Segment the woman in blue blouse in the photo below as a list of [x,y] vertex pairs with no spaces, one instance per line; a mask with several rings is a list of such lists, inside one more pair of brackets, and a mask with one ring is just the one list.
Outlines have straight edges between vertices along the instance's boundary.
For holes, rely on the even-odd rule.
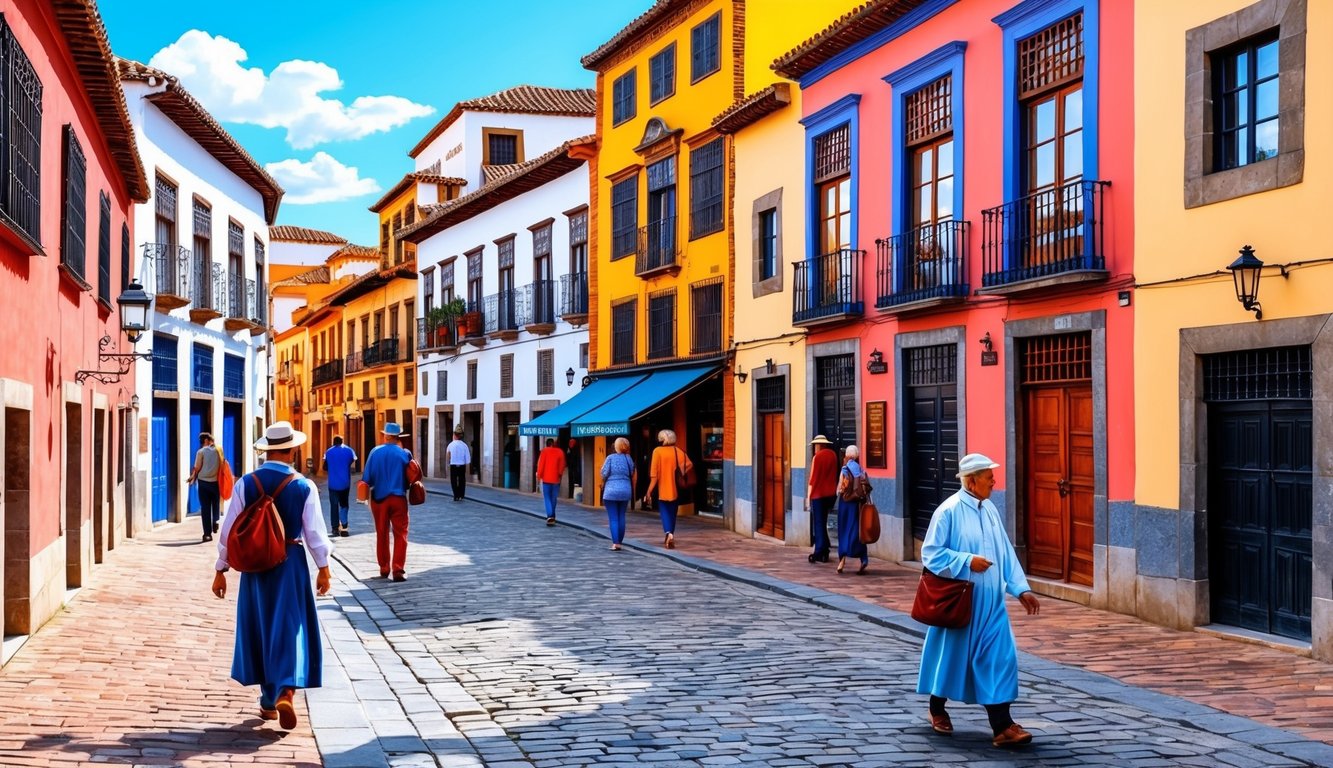
[[860,567],[856,573],[864,574],[868,567],[868,552],[865,544],[860,541],[860,501],[848,501],[843,497],[844,491],[854,487],[858,478],[866,473],[859,463],[859,450],[857,446],[851,445],[844,450],[845,463],[840,473],[837,498],[837,519],[839,559],[836,571],[843,573],[846,557],[859,557]]
[[634,495],[636,484],[636,470],[633,458],[629,455],[630,443],[625,437],[615,439],[615,452],[607,456],[601,469],[601,476],[604,482],[602,498],[608,513],[610,533],[612,543],[610,549],[614,551],[620,551],[625,532],[627,508]]

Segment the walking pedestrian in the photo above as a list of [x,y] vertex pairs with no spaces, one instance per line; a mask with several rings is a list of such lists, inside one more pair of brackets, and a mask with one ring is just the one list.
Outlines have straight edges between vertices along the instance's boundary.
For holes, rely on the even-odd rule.
[[295,688],[320,688],[322,681],[322,643],[306,554],[307,549],[318,569],[314,587],[320,596],[328,593],[331,582],[328,560],[333,545],[325,535],[318,491],[292,468],[294,448],[306,442],[306,435],[293,429],[287,421],[270,424],[254,449],[266,453],[265,462],[254,472],[237,480],[220,532],[212,593],[221,600],[226,596],[228,563],[227,541],[233,524],[251,499],[271,492],[287,538],[287,559],[267,572],[241,574],[237,594],[237,613],[231,677],[244,686],[260,686],[260,716],[265,720],[277,719],[283,729],[290,730],[298,723],[293,700]]
[[566,469],[565,451],[555,446],[555,439],[548,438],[538,458],[536,473],[536,479],[540,486],[543,497],[547,526],[554,526],[556,522],[555,513],[561,479]]
[[328,485],[330,493],[330,535],[346,537],[350,535],[348,526],[349,520],[349,499],[351,466],[358,460],[354,450],[345,445],[342,436],[334,436],[332,446],[325,452],[323,462],[328,478]]
[[984,706],[993,732],[993,745],[1002,747],[1028,744],[1033,736],[1013,721],[1009,709],[1018,694],[1016,645],[1005,605],[1005,594],[1017,597],[1029,615],[1039,613],[1039,602],[1031,590],[996,507],[989,499],[995,483],[993,472],[999,465],[984,455],[973,453],[960,459],[958,475],[964,487],[940,504],[933,515],[923,542],[922,563],[926,569],[941,577],[970,580],[974,584],[971,622],[960,628],[928,627],[923,647],[917,692],[929,695],[929,719],[934,732],[949,736],[954,728],[944,705],[951,699]]
[[828,562],[830,546],[827,527],[829,514],[833,509],[837,496],[837,488],[839,471],[837,458],[832,441],[820,433],[811,441],[814,451],[810,467],[808,487],[806,497],[806,506],[811,515],[812,552],[808,557],[809,563]]
[[219,532],[220,514],[220,494],[218,476],[221,463],[221,454],[214,444],[211,434],[207,432],[201,432],[198,437],[200,446],[194,457],[193,469],[187,480],[187,485],[198,482],[198,493],[203,534],[201,541],[206,542],[213,540],[213,534]]
[[664,532],[664,545],[668,550],[675,547],[674,529],[676,524],[678,508],[682,500],[677,481],[677,474],[684,476],[690,472],[693,466],[685,452],[676,447],[677,437],[673,430],[663,429],[658,434],[659,446],[654,449],[650,462],[650,480],[644,503],[650,503],[655,489],[657,493],[657,505]]
[[606,457],[600,473],[604,482],[602,494],[602,499],[608,513],[610,534],[612,542],[611,550],[620,552],[626,528],[626,516],[628,507],[634,497],[637,475],[634,461],[630,454],[631,448],[629,440],[620,436],[614,443],[614,453]]
[[[388,422],[382,430],[383,442],[370,451],[363,469],[362,479],[369,487],[369,502],[375,527],[376,541],[376,554],[381,577],[391,577],[394,582],[405,582],[405,563],[409,522],[407,493],[406,470],[412,454],[400,445],[400,439],[407,436],[398,423]],[[393,541],[391,558],[390,535]]]
[[471,461],[471,451],[467,443],[463,440],[464,432],[464,427],[460,424],[453,429],[454,438],[446,448],[446,456],[449,467],[450,481],[454,501],[462,501],[465,496],[466,474]]
[[844,464],[840,473],[837,494],[838,561],[837,572],[843,573],[846,557],[857,557],[860,561],[858,575],[866,574],[868,566],[868,552],[866,546],[860,539],[860,500],[847,498],[854,492],[859,478],[866,473],[859,463],[859,448],[852,444],[844,450]]
[[572,498],[576,488],[582,486],[582,453],[577,439],[571,438],[568,442],[566,453],[566,461],[570,486],[569,491]]

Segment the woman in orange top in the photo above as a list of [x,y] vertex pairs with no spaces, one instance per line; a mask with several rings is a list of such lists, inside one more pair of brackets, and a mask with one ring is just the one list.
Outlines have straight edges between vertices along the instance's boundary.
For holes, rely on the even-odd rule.
[[677,486],[676,477],[677,469],[682,474],[688,474],[693,466],[685,452],[676,447],[677,437],[673,430],[665,429],[658,432],[658,440],[661,445],[654,449],[650,462],[650,482],[644,500],[645,504],[650,503],[653,491],[657,489],[657,504],[664,532],[664,546],[669,549],[674,548],[674,531],[678,507],[682,500]]

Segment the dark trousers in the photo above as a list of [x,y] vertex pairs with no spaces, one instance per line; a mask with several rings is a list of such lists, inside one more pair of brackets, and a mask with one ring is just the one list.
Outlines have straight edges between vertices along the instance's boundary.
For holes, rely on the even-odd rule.
[[468,467],[465,465],[451,465],[449,467],[451,488],[453,493],[453,499],[456,501],[462,500],[465,494],[466,478],[466,474]]
[[336,489],[330,488],[330,529],[335,532],[340,528],[346,528],[348,524],[349,508],[349,495],[350,489]]
[[204,534],[211,536],[215,525],[219,522],[220,491],[219,484],[215,481],[202,480],[197,480],[198,486],[198,495],[201,507],[201,521]]
[[812,498],[810,502],[813,550],[815,556],[822,559],[827,558],[830,550],[830,542],[828,534],[828,521],[829,513],[833,508],[836,497],[827,497],[823,498]]

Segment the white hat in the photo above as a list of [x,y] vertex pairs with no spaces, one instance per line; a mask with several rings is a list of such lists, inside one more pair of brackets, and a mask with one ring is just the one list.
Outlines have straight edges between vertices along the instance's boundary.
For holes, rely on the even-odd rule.
[[959,462],[959,470],[956,476],[960,478],[977,473],[984,470],[998,468],[1000,465],[994,462],[988,457],[979,453],[972,453],[964,456]]
[[304,433],[294,429],[288,421],[278,421],[268,426],[263,437],[255,443],[255,449],[261,451],[283,450],[299,446],[307,442],[307,437]]
[[832,441],[831,441],[824,435],[820,434],[815,436],[815,437],[811,442],[812,445],[816,444],[820,444],[833,445]]

